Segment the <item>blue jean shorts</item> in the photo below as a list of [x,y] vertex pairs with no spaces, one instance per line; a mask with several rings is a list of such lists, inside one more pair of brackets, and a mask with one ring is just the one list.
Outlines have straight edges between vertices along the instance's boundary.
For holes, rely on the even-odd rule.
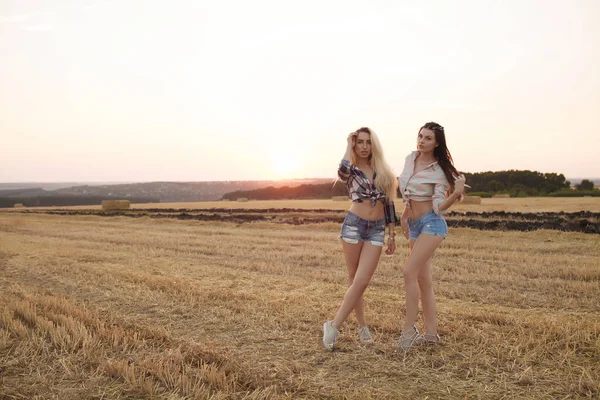
[[346,243],[357,244],[359,241],[364,242],[369,242],[373,245],[378,246],[384,246],[385,224],[385,218],[377,220],[367,220],[359,217],[355,214],[349,211],[342,225],[339,237],[343,239]]
[[448,228],[445,220],[440,216],[431,211],[429,213],[425,214],[413,222],[409,219],[410,240],[417,240],[420,234],[427,234],[439,236],[445,238],[448,233]]

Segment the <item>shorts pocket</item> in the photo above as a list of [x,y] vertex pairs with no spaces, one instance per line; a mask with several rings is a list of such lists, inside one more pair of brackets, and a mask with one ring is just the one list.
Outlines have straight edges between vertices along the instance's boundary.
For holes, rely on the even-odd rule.
[[425,233],[445,237],[447,234],[447,226],[445,221],[441,218],[435,220],[427,222],[424,226],[422,233]]
[[361,240],[360,228],[356,225],[347,223],[343,223],[340,233],[340,237],[346,241],[350,243],[358,243],[359,240]]

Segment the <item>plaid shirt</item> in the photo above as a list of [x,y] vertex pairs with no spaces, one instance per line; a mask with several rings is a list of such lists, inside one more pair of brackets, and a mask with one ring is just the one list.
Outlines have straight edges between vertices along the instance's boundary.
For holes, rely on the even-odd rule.
[[373,179],[373,184],[370,183],[366,174],[357,167],[351,164],[348,160],[342,159],[338,169],[338,175],[341,180],[346,183],[348,190],[350,199],[354,202],[362,202],[366,200],[370,201],[374,207],[377,201],[383,201],[386,224],[395,223],[399,220],[396,215],[393,199],[388,199],[385,194],[379,191],[375,188],[374,183],[377,174],[374,170]]

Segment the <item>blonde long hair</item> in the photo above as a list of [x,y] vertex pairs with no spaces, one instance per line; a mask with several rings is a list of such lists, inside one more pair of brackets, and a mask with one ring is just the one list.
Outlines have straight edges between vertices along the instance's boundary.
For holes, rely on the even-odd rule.
[[[376,173],[375,186],[377,190],[385,194],[390,201],[396,199],[397,182],[396,178],[391,168],[385,159],[383,149],[375,132],[369,128],[365,127],[362,127],[355,132],[357,133],[364,132],[370,134],[371,144],[371,155],[369,159],[371,166]],[[353,146],[351,156],[351,161],[353,165],[356,165],[357,157]]]

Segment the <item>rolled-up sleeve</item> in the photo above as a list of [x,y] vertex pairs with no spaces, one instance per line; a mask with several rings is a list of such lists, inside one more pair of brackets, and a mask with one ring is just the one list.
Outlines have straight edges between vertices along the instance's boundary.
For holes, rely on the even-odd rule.
[[432,198],[433,202],[433,210],[436,215],[442,216],[446,214],[448,210],[440,210],[440,206],[446,198],[446,194],[449,188],[449,185],[445,179],[443,183],[436,183],[434,187],[434,193]]
[[384,212],[386,223],[387,224],[393,223],[395,224],[400,220],[397,218],[394,201],[389,199],[385,199],[387,200],[384,203]]
[[343,159],[342,159],[339,165],[338,172],[338,176],[343,182],[347,182],[347,181],[350,176],[352,172],[352,166],[349,160]]

